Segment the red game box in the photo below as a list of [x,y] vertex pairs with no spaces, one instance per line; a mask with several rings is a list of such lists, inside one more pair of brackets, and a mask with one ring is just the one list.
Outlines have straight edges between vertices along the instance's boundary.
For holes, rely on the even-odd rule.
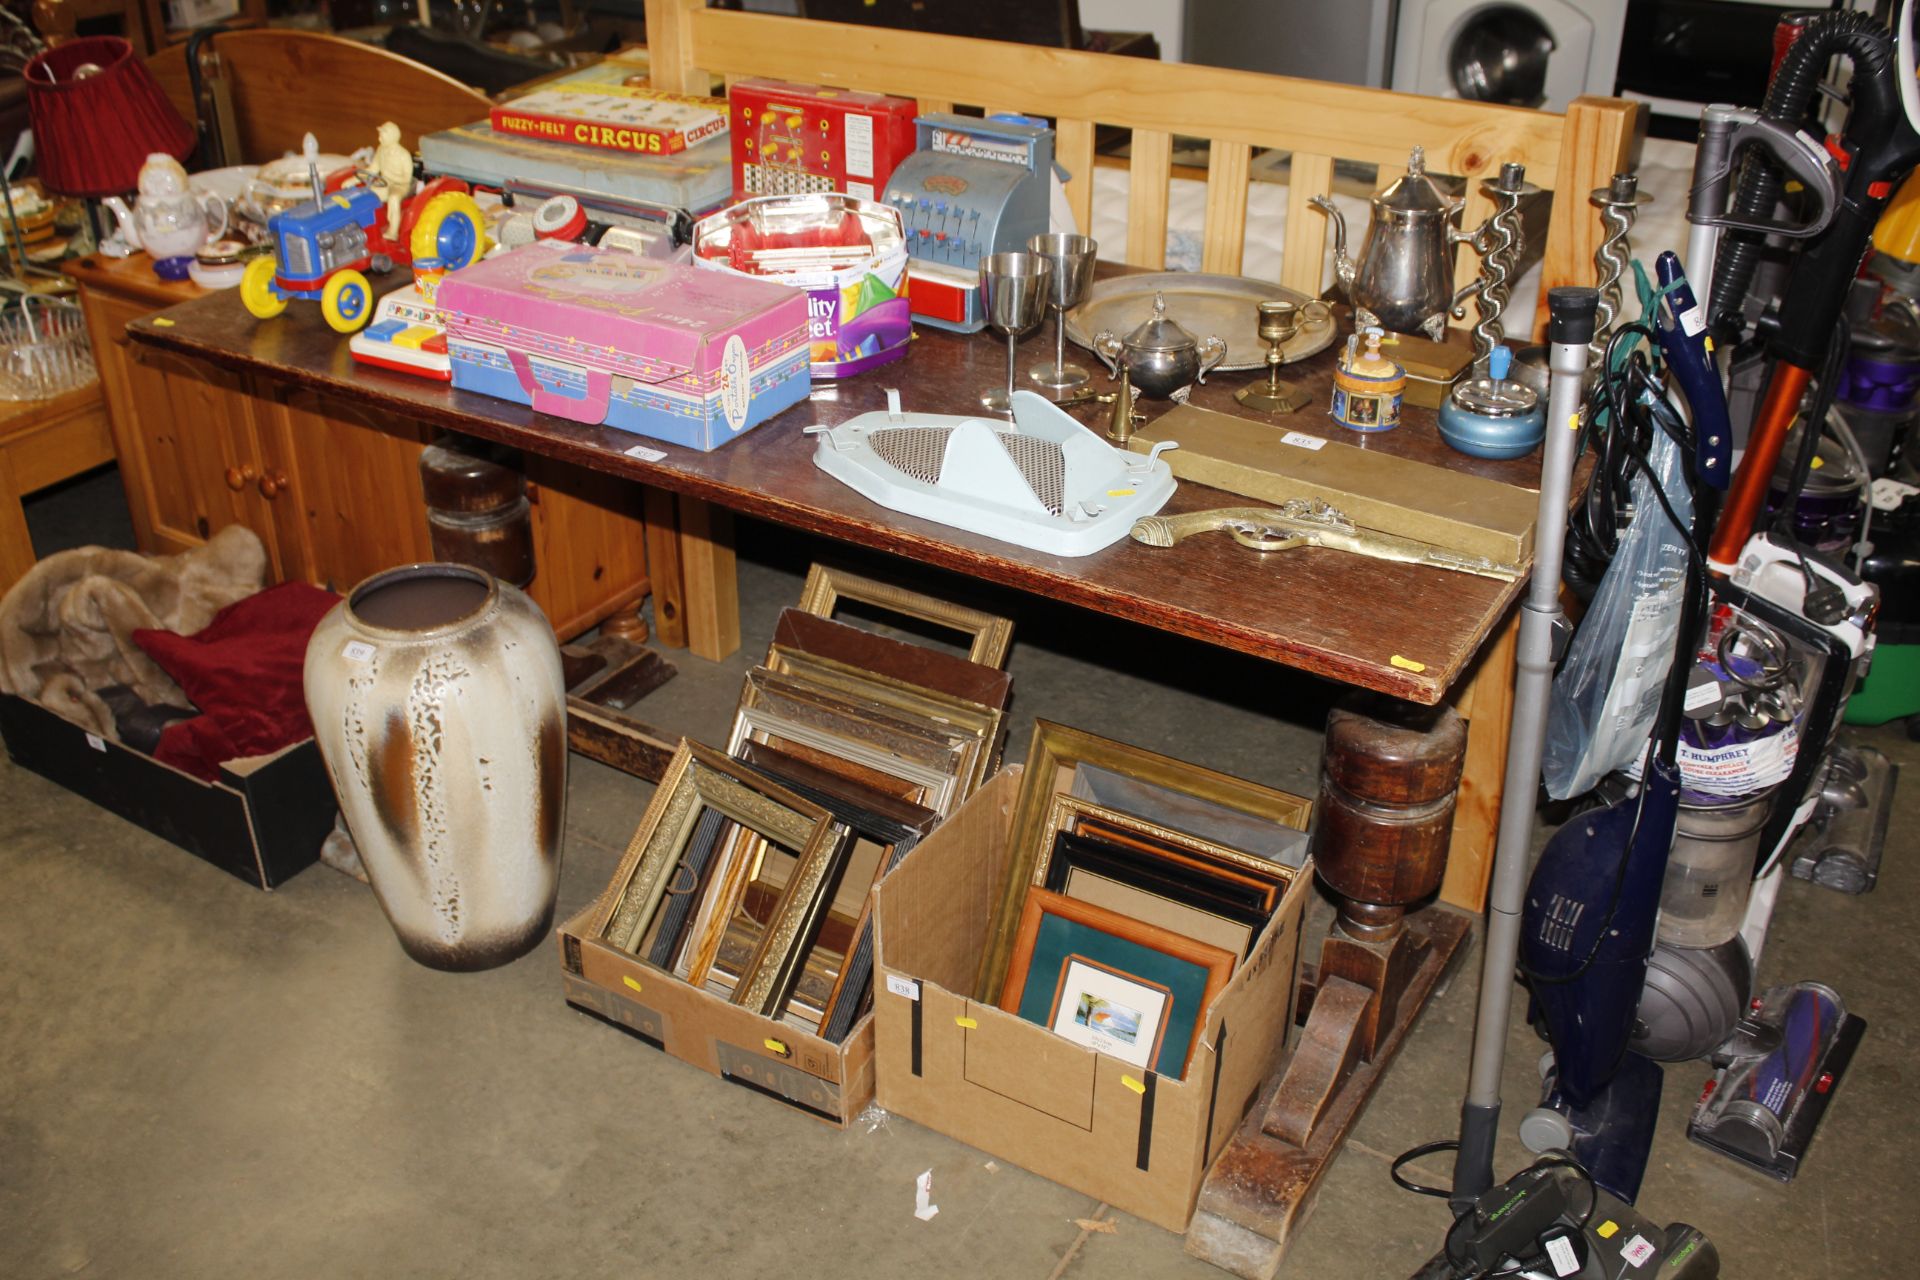
[[749,78],[734,84],[729,92],[734,200],[758,196],[838,191],[867,200],[877,199],[895,166],[915,149],[915,102],[906,98]]

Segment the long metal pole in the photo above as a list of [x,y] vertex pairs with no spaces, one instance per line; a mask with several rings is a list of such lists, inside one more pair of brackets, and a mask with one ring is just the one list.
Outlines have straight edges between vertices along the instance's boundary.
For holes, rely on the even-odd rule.
[[1699,130],[1687,212],[1690,225],[1685,262],[1702,315],[1712,315],[1709,309],[1715,258],[1721,229],[1696,219],[1716,218],[1725,214],[1731,185],[1731,139],[1741,114],[1739,109],[1714,103],[1703,108]]
[[1532,574],[1519,620],[1516,684],[1493,872],[1474,1043],[1451,1194],[1456,1213],[1464,1210],[1493,1183],[1492,1156],[1500,1109],[1500,1090],[1552,677],[1565,621],[1559,597],[1583,377],[1600,295],[1592,288],[1556,288],[1549,292],[1551,373]]

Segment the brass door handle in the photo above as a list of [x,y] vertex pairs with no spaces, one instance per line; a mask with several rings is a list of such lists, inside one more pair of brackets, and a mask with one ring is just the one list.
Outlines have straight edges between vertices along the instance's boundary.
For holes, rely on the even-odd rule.
[[236,492],[241,490],[256,477],[257,471],[253,463],[247,463],[240,466],[229,466],[225,472],[225,480],[228,487]]
[[289,487],[289,480],[285,472],[280,469],[260,476],[258,483],[258,489],[262,497],[271,501]]

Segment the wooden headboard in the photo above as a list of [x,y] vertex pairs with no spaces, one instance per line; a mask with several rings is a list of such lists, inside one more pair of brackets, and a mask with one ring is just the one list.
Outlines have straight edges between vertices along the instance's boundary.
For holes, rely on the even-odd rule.
[[[374,143],[377,125],[390,119],[401,126],[404,146],[417,147],[419,135],[485,119],[491,104],[487,96],[425,65],[373,46],[325,34],[278,28],[221,31],[210,43],[201,65],[222,84],[232,109],[223,123],[240,162],[262,163],[301,149],[304,133],[313,131],[323,151],[345,154]],[[147,61],[164,90],[189,121],[197,117],[182,43],[164,50]]]
[[[1307,198],[1330,190],[1335,159],[1378,164],[1387,177],[1401,172],[1413,145],[1425,147],[1429,169],[1469,180],[1463,226],[1476,227],[1493,208],[1478,186],[1508,161],[1525,164],[1529,180],[1556,195],[1545,248],[1543,288],[1592,282],[1592,255],[1604,233],[1587,194],[1630,165],[1641,113],[1636,103],[1583,96],[1565,114],[1421,96],[1238,71],[705,8],[705,0],[645,0],[654,84],[678,92],[703,92],[709,79],[761,76],[911,97],[926,111],[950,111],[955,103],[1055,118],[1057,159],[1069,173],[1067,196],[1082,229],[1091,225],[1095,125],[1131,131],[1126,263],[1153,269],[1164,268],[1173,137],[1206,139],[1209,147],[1202,269],[1233,274],[1241,271],[1251,152],[1264,147],[1292,152],[1280,283],[1311,294],[1319,293],[1328,221],[1308,208]],[[1463,284],[1478,273],[1478,261],[1469,252],[1456,262],[1456,279]]]

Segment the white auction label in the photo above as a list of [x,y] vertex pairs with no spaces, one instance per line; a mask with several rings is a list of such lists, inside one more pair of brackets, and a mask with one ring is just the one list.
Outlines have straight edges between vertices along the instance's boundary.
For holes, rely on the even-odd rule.
[[890,974],[885,977],[888,990],[894,994],[910,1000],[918,1001],[919,997],[919,982],[899,975]]
[[85,737],[88,744],[93,750],[100,752],[106,752],[106,745],[104,740],[101,736],[91,733],[86,733]]
[[1317,452],[1327,443],[1324,439],[1313,437],[1297,431],[1286,431],[1281,438],[1283,443]]
[[663,451],[641,445],[635,445],[623,451],[626,455],[646,462],[657,462],[665,459],[668,455]]
[[1655,1247],[1642,1236],[1636,1234],[1623,1245],[1621,1252],[1622,1257],[1632,1266],[1639,1267],[1654,1255]]
[[1706,329],[1706,320],[1701,308],[1697,305],[1680,313],[1677,318],[1680,326],[1689,337],[1697,336]]
[[1702,682],[1691,685],[1686,692],[1683,709],[1689,712],[1716,705],[1722,700],[1719,682],[1709,678]]
[[1550,1238],[1546,1243],[1546,1253],[1557,1277],[1565,1277],[1573,1274],[1579,1270],[1580,1264],[1570,1240],[1565,1236]]
[[374,646],[364,641],[354,640],[349,642],[343,647],[342,654],[347,660],[359,663],[366,663],[372,660],[376,652]]

